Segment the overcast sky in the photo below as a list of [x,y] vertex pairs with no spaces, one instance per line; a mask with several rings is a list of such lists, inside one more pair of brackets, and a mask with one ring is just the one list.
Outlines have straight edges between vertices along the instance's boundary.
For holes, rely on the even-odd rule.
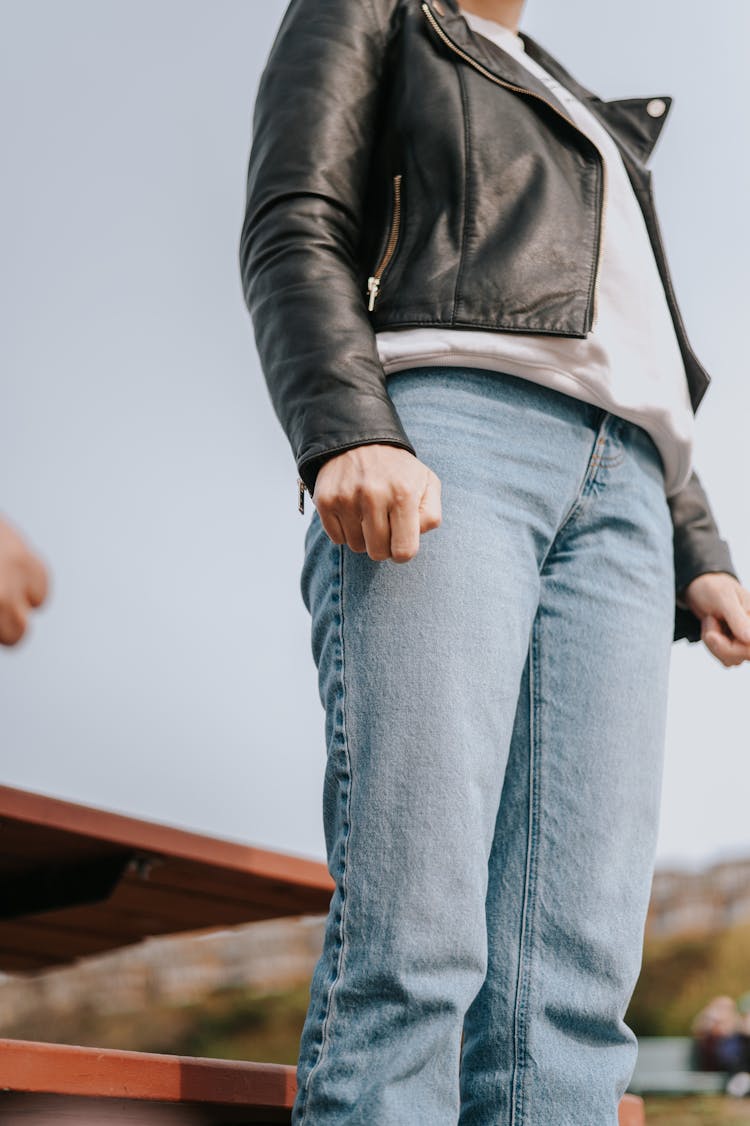
[[[275,0],[0,0],[0,132],[3,139],[0,223],[1,374],[0,510],[24,528],[53,569],[53,595],[20,647],[0,653],[1,782],[298,853],[324,856],[320,797],[324,764],[323,717],[299,584],[306,516],[296,512],[296,466],[267,396],[240,287],[237,257],[255,86],[286,3]],[[692,343],[714,379],[700,409],[695,461],[742,578],[750,583],[747,446],[750,388],[747,358],[750,166],[747,142],[749,4],[744,0],[638,0],[604,5],[598,0],[530,0],[522,25],[601,97],[673,95],[675,103],[652,160],[656,198],[678,296]],[[747,707],[750,667],[726,670],[700,645],[674,644],[659,861],[693,865],[750,852]]]

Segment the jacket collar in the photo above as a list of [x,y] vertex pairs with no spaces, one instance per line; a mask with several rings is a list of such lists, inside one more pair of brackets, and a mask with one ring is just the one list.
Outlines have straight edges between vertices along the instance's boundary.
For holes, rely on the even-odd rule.
[[[643,165],[649,159],[662,130],[673,101],[669,95],[603,100],[575,79],[559,61],[528,33],[519,32],[529,57],[540,64],[594,113],[622,146]],[[430,9],[433,17],[453,43],[500,79],[538,94],[565,116],[570,117],[566,109],[548,88],[511,55],[486,37],[475,33],[464,18],[457,0],[419,0]]]

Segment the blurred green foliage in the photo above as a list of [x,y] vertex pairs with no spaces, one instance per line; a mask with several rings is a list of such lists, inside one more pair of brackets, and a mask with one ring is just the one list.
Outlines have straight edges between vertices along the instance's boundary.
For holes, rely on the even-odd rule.
[[744,922],[714,935],[655,940],[646,943],[641,973],[626,1018],[628,1023],[639,1036],[668,1035],[689,1035],[692,1019],[712,997],[722,993],[737,998],[750,988],[750,924]]
[[292,1064],[296,1062],[300,1035],[309,997],[307,984],[282,991],[261,993],[239,988],[226,989],[207,995],[198,1002],[181,1005],[156,1002],[144,1010],[122,1013],[97,1013],[89,1006],[78,1007],[51,1021],[42,1016],[32,1021],[28,1019],[3,1029],[3,1035],[14,1038],[143,1051]]
[[699,1096],[695,1097],[647,1097],[645,1101],[648,1126],[736,1126],[740,1123],[750,1123],[750,1099],[734,1100],[724,1096]]

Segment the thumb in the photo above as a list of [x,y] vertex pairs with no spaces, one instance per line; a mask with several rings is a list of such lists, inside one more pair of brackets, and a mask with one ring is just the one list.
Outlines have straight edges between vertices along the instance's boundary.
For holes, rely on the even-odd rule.
[[419,510],[420,524],[420,533],[438,528],[442,522],[441,485],[440,479],[433,473],[429,473],[425,489],[420,500]]
[[703,617],[701,624],[701,636],[704,643],[708,643],[712,638],[725,638],[719,618],[712,614],[708,614]]
[[734,637],[739,641],[750,644],[750,615],[735,592],[733,591],[723,607],[725,620]]

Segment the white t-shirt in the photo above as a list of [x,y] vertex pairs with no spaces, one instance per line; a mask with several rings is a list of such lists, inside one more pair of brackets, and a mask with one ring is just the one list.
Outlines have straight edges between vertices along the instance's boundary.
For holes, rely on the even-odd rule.
[[482,367],[524,377],[599,406],[642,426],[651,436],[663,459],[666,496],[676,493],[687,482],[692,466],[694,417],[685,370],[671,316],[642,213],[617,146],[609,133],[585,105],[526,54],[522,39],[503,24],[461,10],[471,28],[495,42],[541,79],[566,109],[577,126],[596,144],[604,158],[608,180],[595,324],[586,338],[556,337],[541,334],[434,327],[377,331],[377,347],[386,376],[404,368],[433,365]]

